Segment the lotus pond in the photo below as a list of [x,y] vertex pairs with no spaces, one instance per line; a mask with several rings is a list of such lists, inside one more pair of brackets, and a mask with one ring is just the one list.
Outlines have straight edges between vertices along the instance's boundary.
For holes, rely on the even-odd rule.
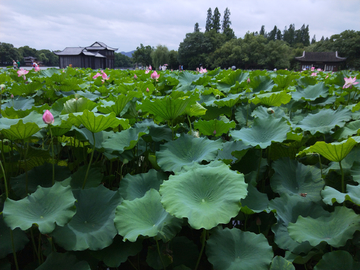
[[216,70],[200,73],[189,71],[163,71],[154,77],[154,71],[100,70],[67,68],[25,72],[0,68],[1,100],[0,139],[0,269],[65,269],[69,270],[102,269],[213,269],[217,270],[238,269],[288,269],[343,270],[360,269],[360,88],[356,78],[360,73],[353,71],[330,72],[314,71],[297,72],[284,70],[274,71]]

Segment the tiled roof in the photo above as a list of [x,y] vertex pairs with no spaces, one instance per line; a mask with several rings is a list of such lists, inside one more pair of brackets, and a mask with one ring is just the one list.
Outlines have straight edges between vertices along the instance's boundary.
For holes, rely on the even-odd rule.
[[85,47],[66,47],[63,51],[59,52],[53,52],[57,55],[77,55],[81,54],[84,48]]
[[116,51],[119,48],[113,48],[106,45],[105,43],[96,41],[97,42],[95,42],[91,45],[85,48],[88,50],[106,50],[104,49]]
[[343,57],[339,57],[337,51],[335,52],[306,52],[304,51],[302,56],[300,57],[295,57],[295,59],[301,62],[341,62],[346,60],[347,59]]

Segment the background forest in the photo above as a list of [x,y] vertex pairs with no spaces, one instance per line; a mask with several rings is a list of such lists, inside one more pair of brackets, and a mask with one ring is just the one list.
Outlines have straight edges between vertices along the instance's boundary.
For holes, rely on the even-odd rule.
[[[340,33],[316,41],[316,36],[310,37],[309,25],[303,24],[298,30],[292,23],[282,31],[275,25],[271,31],[267,32],[264,24],[258,32],[247,32],[243,38],[237,38],[231,26],[230,11],[227,7],[222,17],[218,9],[208,8],[206,23],[203,33],[199,27],[199,23],[195,23],[193,32],[186,34],[177,51],[168,49],[165,45],[153,46],[140,44],[132,54],[131,58],[120,52],[115,53],[115,68],[130,68],[148,65],[152,65],[156,68],[164,64],[168,64],[168,68],[176,69],[183,64],[183,68],[193,70],[200,66],[212,69],[219,67],[224,68],[234,67],[242,69],[299,69],[294,57],[302,55],[303,51],[314,52],[337,51],[339,56],[348,58],[342,69],[360,69],[360,31],[346,30]],[[48,49],[37,50],[28,46],[16,48],[11,44],[0,42],[0,65],[5,66],[11,65],[13,59],[18,60],[24,65],[23,57],[33,56],[45,66],[58,66],[58,57]]]

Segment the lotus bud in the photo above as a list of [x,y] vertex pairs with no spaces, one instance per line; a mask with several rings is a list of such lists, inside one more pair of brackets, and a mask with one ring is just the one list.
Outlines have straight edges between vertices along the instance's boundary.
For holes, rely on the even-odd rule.
[[274,114],[275,112],[272,108],[268,108],[267,111],[268,114]]
[[52,114],[49,110],[46,110],[43,115],[43,117],[42,117],[45,124],[53,124],[54,122],[54,118]]
[[215,97],[216,99],[220,99],[220,95],[216,95]]
[[215,131],[214,129],[213,134],[216,135],[216,130]]
[[146,88],[146,92],[149,92],[150,91],[149,88]]
[[134,78],[136,80],[138,78],[136,74],[135,73]]
[[11,99],[15,98],[14,97],[13,93],[12,95],[11,93]]

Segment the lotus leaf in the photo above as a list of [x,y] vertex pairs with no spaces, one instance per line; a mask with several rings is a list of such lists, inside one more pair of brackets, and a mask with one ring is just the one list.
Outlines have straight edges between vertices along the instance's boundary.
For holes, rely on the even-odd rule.
[[231,218],[236,216],[240,209],[240,199],[246,198],[247,192],[247,185],[244,180],[244,176],[234,171],[230,170],[228,166],[218,161],[215,166],[195,166],[187,171],[176,175],[171,175],[160,187],[160,192],[162,196],[162,203],[164,207],[170,214],[180,218],[187,218],[190,226],[196,229],[204,228],[208,230],[220,224],[225,224],[229,222]]
[[225,106],[230,107],[230,108],[235,106],[237,104],[241,97],[241,94],[229,94],[224,98],[216,100],[214,100],[214,104],[215,104],[219,107],[223,107]]
[[295,270],[295,268],[293,264],[284,258],[280,256],[275,256],[272,261],[271,265],[270,270]]
[[289,223],[288,227],[289,235],[296,241],[300,242],[309,241],[312,246],[315,246],[319,244],[323,241],[334,247],[339,247],[344,246],[347,240],[352,238],[352,236],[356,230],[360,230],[360,216],[356,214],[353,210],[340,206],[339,206],[328,216],[319,216],[316,218],[299,216],[295,223]]
[[323,156],[329,160],[335,162],[339,162],[343,160],[350,152],[357,143],[354,139],[350,137],[348,140],[340,142],[327,143],[323,141],[318,141],[313,145],[305,149],[298,153],[298,155],[300,155],[306,153],[317,153]]
[[271,186],[274,192],[280,193],[280,197],[284,193],[292,195],[303,196],[304,200],[319,201],[321,200],[320,192],[323,188],[325,183],[322,179],[321,170],[313,166],[307,166],[300,163],[298,161],[287,158],[283,158],[275,161],[272,165],[273,170],[274,169],[275,173],[270,180]]
[[207,121],[203,120],[199,120],[194,123],[194,128],[199,130],[201,134],[211,136],[209,135],[218,137],[226,133],[231,129],[235,128],[236,124],[234,121],[229,122],[225,122],[220,120],[215,119],[213,120]]
[[176,141],[172,141],[165,144],[160,147],[160,151],[156,152],[157,161],[160,167],[165,171],[179,171],[183,166],[187,165],[191,165],[195,162],[208,161],[214,160],[217,154],[217,150],[221,149],[222,144],[219,140],[215,141],[204,138],[195,138],[192,136],[186,134],[181,136]]
[[329,93],[329,88],[325,86],[324,82],[320,82],[314,85],[309,85],[305,88],[300,87],[302,86],[297,86],[297,91],[293,93],[292,94],[292,98],[296,101],[300,100],[301,99],[308,101],[313,101],[321,97],[327,97]]
[[23,123],[23,119],[20,119],[17,124],[13,125],[8,129],[2,129],[1,131],[4,136],[10,140],[14,141],[17,140],[23,140],[27,139],[36,133],[40,130],[40,128],[37,124],[33,123]]
[[286,120],[282,118],[280,119],[275,118],[270,115],[266,118],[255,118],[252,128],[243,128],[239,130],[234,130],[230,131],[230,135],[236,140],[242,140],[245,144],[253,146],[258,146],[263,149],[271,145],[272,142],[282,142],[286,140],[287,134],[290,130],[290,126],[288,125]]
[[132,242],[136,241],[140,235],[143,236],[153,237],[156,239],[160,239],[166,242],[172,239],[180,229],[182,224],[182,220],[171,216],[163,207],[160,201],[160,196],[159,192],[151,188],[143,197],[129,201],[125,200],[117,207],[114,222],[119,234],[124,237],[124,241],[128,240]]
[[90,266],[89,265],[86,261],[78,261],[78,260],[75,255],[73,255],[69,253],[62,253],[52,252],[47,258],[45,262],[35,270],[46,270],[50,269],[55,270],[91,270]]
[[146,193],[146,192],[152,188],[156,190],[159,190],[160,185],[167,177],[165,173],[151,169],[146,173],[138,174],[134,175],[128,174],[121,180],[120,184],[119,191],[122,197],[126,200],[132,200],[143,197]]
[[55,182],[54,186],[48,188],[38,187],[34,193],[21,200],[17,201],[7,198],[4,205],[3,213],[6,224],[12,229],[19,227],[20,229],[25,230],[29,229],[33,224],[37,224],[40,232],[44,234],[52,232],[55,228],[55,223],[59,226],[64,226],[75,214],[75,206],[74,208],[75,199],[71,191],[70,187],[63,187],[59,182]]
[[335,111],[331,109],[323,109],[317,113],[312,114],[308,114],[305,118],[298,123],[297,127],[305,131],[309,131],[313,135],[319,132],[324,134],[328,133],[337,126],[339,127],[343,127],[347,121],[351,120],[351,111],[347,109],[342,109]]
[[283,105],[281,104],[286,104],[290,102],[292,96],[285,91],[280,91],[282,92],[268,93],[254,95],[256,96],[250,100],[252,103],[257,104],[261,103],[262,104],[268,106],[275,106],[277,107]]
[[334,202],[342,203],[345,201],[350,201],[360,206],[360,186],[347,185],[346,187],[347,193],[342,193],[335,189],[331,187],[327,186],[322,190],[321,194],[323,198],[324,203],[328,204],[329,205],[333,205]]
[[214,269],[223,270],[238,270],[261,269],[268,269],[273,257],[273,253],[272,249],[264,235],[250,232],[244,232],[236,228],[230,229],[226,228],[224,229],[218,229],[212,234],[207,242],[207,247],[206,252],[209,261],[214,267]]
[[52,234],[53,237],[58,244],[67,250],[74,250],[76,251],[89,249],[94,250],[102,249],[108,246],[112,243],[113,239],[117,233],[113,221],[115,214],[115,209],[121,200],[120,194],[116,191],[112,191],[101,185],[95,188],[82,189],[74,190],[73,192],[76,199],[76,213],[69,223],[63,227],[57,227]]
[[336,250],[338,251],[334,251],[324,254],[322,258],[319,262],[314,268],[314,270],[340,270],[338,269],[345,270],[355,270],[360,269],[360,262],[354,260],[352,255],[346,251],[344,250]]

